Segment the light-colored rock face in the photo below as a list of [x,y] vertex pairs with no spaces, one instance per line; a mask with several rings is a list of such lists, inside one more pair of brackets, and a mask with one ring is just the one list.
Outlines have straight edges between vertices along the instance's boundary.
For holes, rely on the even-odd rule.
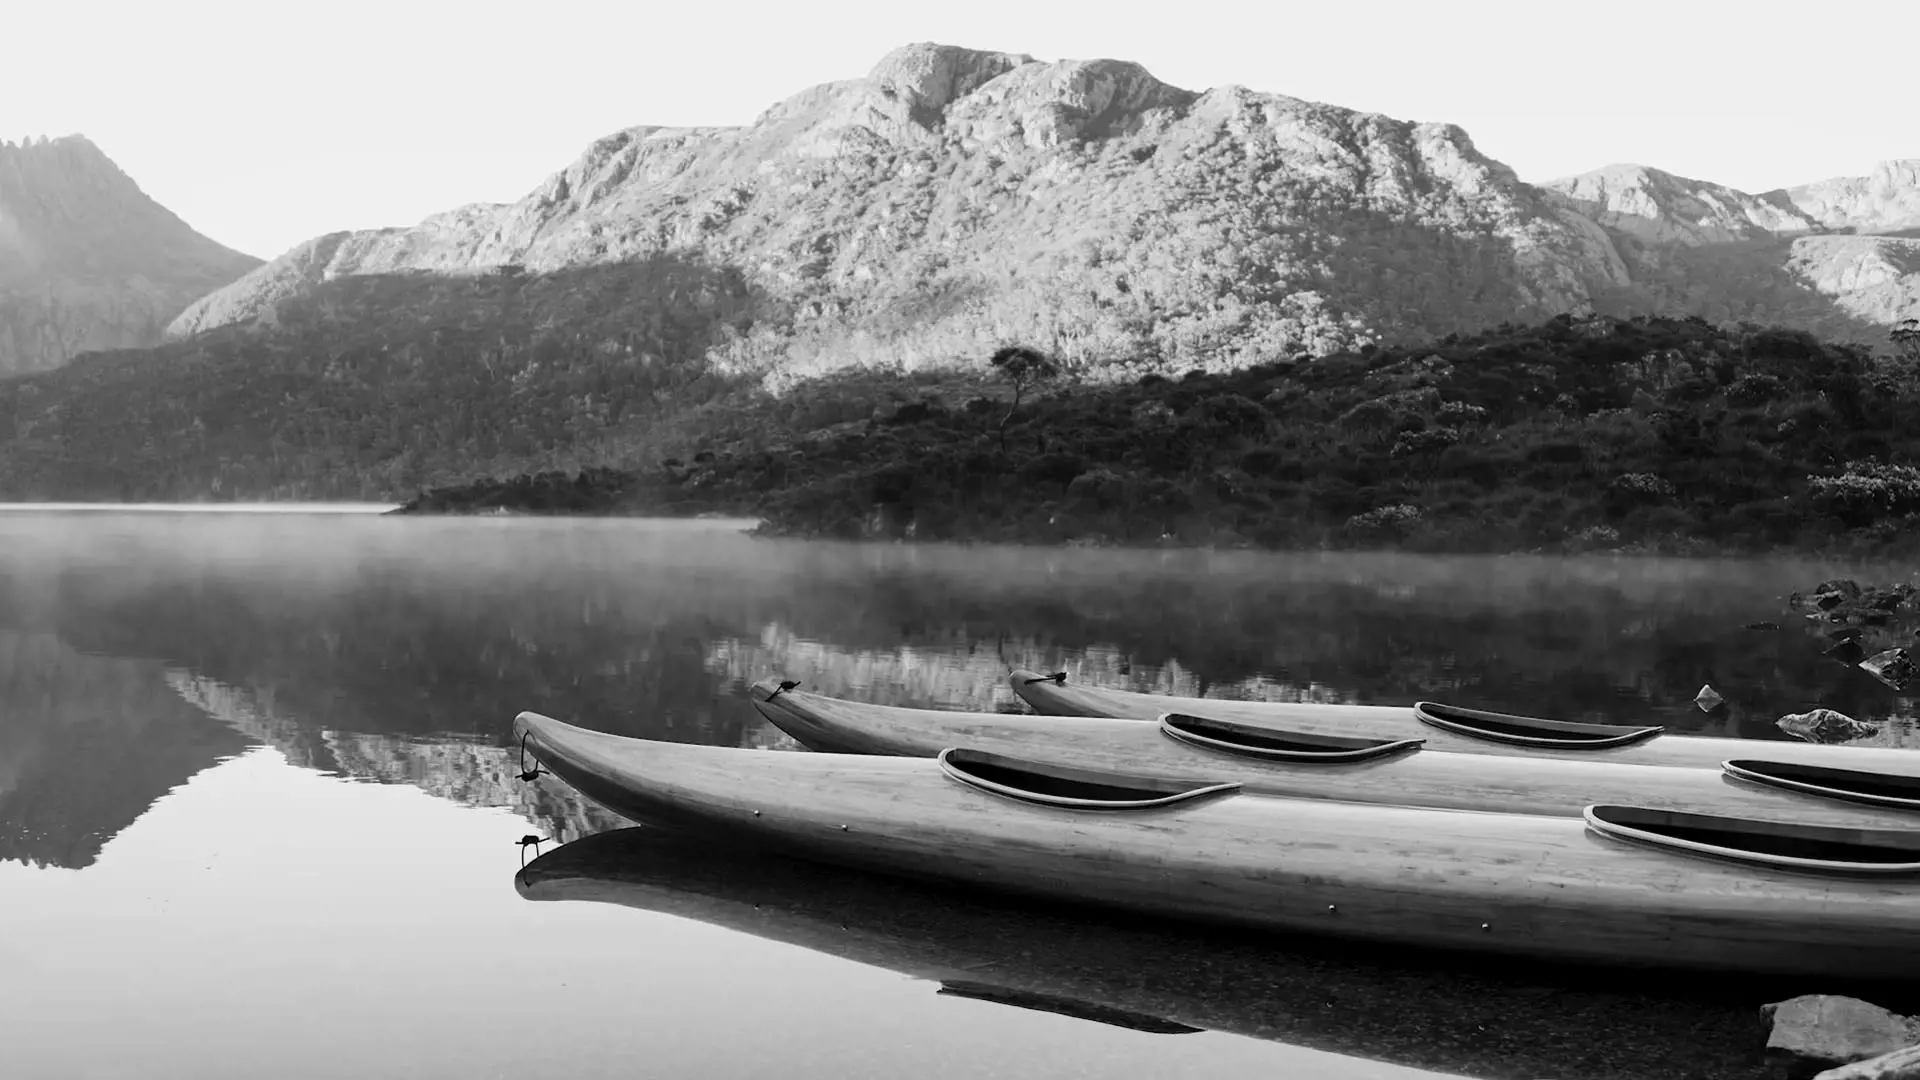
[[1882,233],[1920,229],[1920,158],[1880,162],[1868,176],[1835,179],[1789,188],[1780,194],[1827,229],[1845,229],[1863,233]]
[[[1379,339],[1422,338],[1568,312],[1654,310],[1722,282],[1769,276],[1828,305],[1821,328],[1856,331],[1910,309],[1916,291],[1899,243],[1833,244],[1833,221],[1901,222],[1914,192],[1912,163],[1890,163],[1868,178],[1758,196],[1637,166],[1615,166],[1536,188],[1480,153],[1457,126],[1406,122],[1230,85],[1199,93],[1164,84],[1136,64],[1113,60],[1040,62],[1023,55],[918,43],[890,53],[863,78],[824,84],[788,97],[742,128],[635,128],[599,139],[576,161],[515,204],[462,207],[409,228],[334,235],[312,241],[190,307],[169,329],[179,335],[272,315],[276,303],[337,276],[415,272],[462,275],[510,265],[538,273],[673,252],[739,268],[781,311],[708,356],[721,371],[766,373],[775,383],[869,362],[916,367],[973,359],[1007,339],[1036,343],[1082,369],[1227,367]],[[1668,253],[1742,243],[1741,259],[1766,261],[1766,275],[1685,272]],[[1774,299],[1759,295],[1704,303],[1750,312]]]
[[1817,220],[1791,204],[1783,205],[1721,185],[1691,179],[1636,165],[1616,165],[1543,185],[1567,206],[1600,224],[1650,244],[1702,245],[1758,239],[1773,235],[1812,232],[1822,228]]
[[170,320],[192,300],[241,276],[260,262],[204,238],[148,197],[94,145],[80,137],[0,144],[0,376],[55,368],[82,351],[157,344]]
[[1855,235],[1823,235],[1795,239],[1789,265],[1800,278],[1851,314],[1876,325],[1892,325],[1909,318],[1920,318],[1920,238]]
[[748,127],[701,129],[635,128],[598,140],[575,162],[514,205],[464,208],[415,227],[316,240],[192,306],[171,328],[184,334],[263,315],[279,297],[337,275],[402,271],[469,272],[512,263],[535,273],[678,250],[738,266],[793,314],[712,357],[718,366],[804,376],[839,365],[883,360],[915,366],[969,356],[1008,336],[1036,341],[1087,364],[1143,358],[1162,365],[1227,366],[1299,351],[1323,351],[1378,335],[1421,335],[1589,308],[1593,291],[1625,284],[1626,270],[1606,235],[1479,153],[1458,127],[1415,124],[1231,86],[1199,94],[1162,83],[1136,64],[1110,60],[1037,62],[1023,56],[917,44],[889,54],[864,78],[814,87],[773,106]]

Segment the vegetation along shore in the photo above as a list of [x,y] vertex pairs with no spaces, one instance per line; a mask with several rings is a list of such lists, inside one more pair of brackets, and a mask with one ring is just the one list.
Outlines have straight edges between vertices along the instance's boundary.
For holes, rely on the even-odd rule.
[[1075,380],[1041,351],[1006,347],[982,365],[982,377],[857,373],[800,385],[778,396],[746,388],[706,405],[676,454],[643,464],[487,479],[423,492],[402,513],[750,514],[772,533],[811,536],[1043,542],[1198,543],[1286,548],[1395,547],[1426,552],[1804,550],[1883,555],[1906,550],[1920,504],[1920,377],[1915,325],[1902,324],[1883,350],[1823,342],[1804,332],[1666,318],[1563,318],[1422,344],[1119,383]]

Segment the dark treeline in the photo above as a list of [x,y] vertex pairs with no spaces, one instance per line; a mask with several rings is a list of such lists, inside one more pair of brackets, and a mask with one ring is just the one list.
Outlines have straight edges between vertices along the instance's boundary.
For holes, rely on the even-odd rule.
[[775,532],[816,536],[1403,548],[1427,551],[1881,549],[1901,543],[1920,508],[1920,382],[1913,362],[1780,329],[1714,326],[1698,319],[1560,319],[1542,325],[1222,373],[1145,378],[1124,385],[1059,385],[1045,364],[1015,372],[994,394],[979,385],[897,375],[859,375],[821,381],[779,400],[741,393],[705,408],[703,450],[624,472],[518,479],[523,498],[505,483],[438,491],[416,505],[429,511],[494,506],[571,511],[753,513]]

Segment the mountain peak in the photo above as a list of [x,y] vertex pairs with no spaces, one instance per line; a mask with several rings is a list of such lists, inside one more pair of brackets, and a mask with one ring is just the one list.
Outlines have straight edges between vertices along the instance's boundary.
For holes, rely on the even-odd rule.
[[98,149],[84,134],[72,133],[66,135],[49,137],[43,134],[38,136],[26,136],[17,142],[6,139],[0,139],[0,149],[42,149],[67,145]]
[[82,350],[153,344],[168,320],[196,296],[226,283],[259,264],[200,235],[150,197],[102,150],[83,134],[0,144],[0,313],[0,375],[58,366]]
[[865,81],[883,94],[896,95],[917,109],[944,111],[950,104],[1010,70],[1037,61],[1029,55],[979,50],[930,42],[920,42],[903,46],[888,53],[869,71]]

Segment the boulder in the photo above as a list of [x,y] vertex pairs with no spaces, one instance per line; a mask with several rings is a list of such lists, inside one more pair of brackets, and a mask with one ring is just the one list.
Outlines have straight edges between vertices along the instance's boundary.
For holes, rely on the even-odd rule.
[[1920,672],[1905,648],[1895,647],[1867,658],[1859,662],[1858,667],[1896,691],[1904,691]]
[[1762,1017],[1770,1026],[1766,1049],[1768,1057],[1791,1072],[1803,1072],[1876,1058],[1920,1043],[1920,1020],[1900,1015],[1856,998],[1828,995],[1805,995],[1761,1007]]
[[1809,742],[1820,743],[1838,743],[1879,734],[1880,729],[1878,725],[1860,721],[1832,709],[1817,708],[1805,713],[1784,715],[1776,721],[1776,726],[1783,731]]
[[1866,656],[1865,650],[1856,638],[1848,638],[1837,641],[1821,653],[1850,667],[1859,664]]
[[1831,579],[1818,584],[1813,591],[1816,597],[1823,595],[1837,595],[1846,600],[1858,599],[1862,592],[1860,585],[1852,579]]
[[1863,605],[1883,611],[1891,612],[1906,604],[1916,590],[1910,585],[1901,584],[1873,590],[1860,600]]

